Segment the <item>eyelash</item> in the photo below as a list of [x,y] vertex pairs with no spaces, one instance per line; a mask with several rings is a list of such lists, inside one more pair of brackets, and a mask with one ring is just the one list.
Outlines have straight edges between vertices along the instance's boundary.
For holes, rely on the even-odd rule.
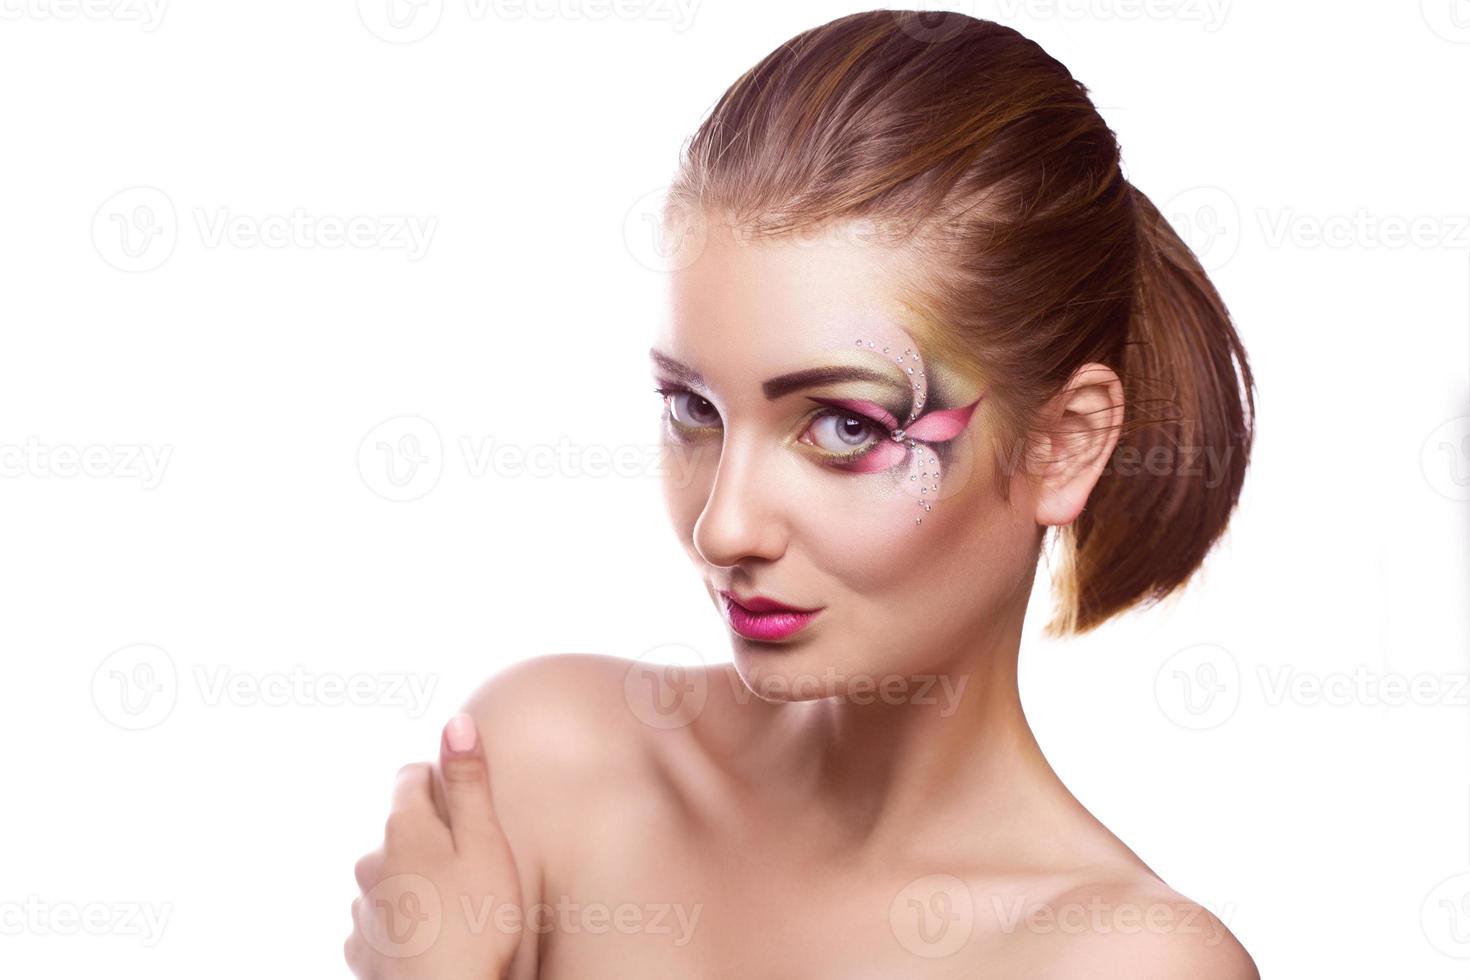
[[[874,450],[886,431],[880,422],[862,415],[829,407],[824,407],[809,418],[803,432],[810,428],[813,423],[828,416],[854,419],[861,422],[871,430],[872,434],[881,437],[864,447],[849,453],[835,453],[817,448],[816,452],[829,464],[839,468],[856,460]],[[688,433],[696,428],[683,425],[672,417],[668,402],[670,396],[680,394],[703,397],[685,387],[674,385],[658,385],[653,390],[662,396],[664,403],[664,417],[682,438],[689,438]]]

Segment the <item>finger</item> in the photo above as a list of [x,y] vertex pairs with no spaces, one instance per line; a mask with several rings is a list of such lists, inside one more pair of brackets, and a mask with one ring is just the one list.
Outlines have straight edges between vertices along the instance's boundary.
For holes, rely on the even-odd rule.
[[450,829],[457,851],[476,848],[500,833],[493,809],[487,766],[477,724],[471,715],[461,712],[447,724],[441,737],[440,769],[443,777],[445,803],[449,818]]
[[402,767],[397,774],[393,792],[392,807],[386,820],[384,832],[385,846],[395,850],[405,845],[437,840],[447,841],[451,840],[448,826],[438,813],[432,798],[432,766],[428,763],[417,763]]
[[366,953],[366,945],[358,931],[356,929],[344,940],[343,949],[344,958],[353,975],[359,978],[365,978],[369,976],[368,970],[369,962]]
[[382,877],[381,870],[384,856],[383,851],[379,849],[365,855],[358,860],[354,867],[354,876],[360,891],[366,894]]
[[437,766],[433,768],[432,791],[433,800],[437,815],[447,828],[450,822],[446,799],[444,790],[442,774]]
[[437,820],[439,816],[432,798],[432,764],[425,762],[407,764],[396,773],[392,797],[391,812],[412,813]]

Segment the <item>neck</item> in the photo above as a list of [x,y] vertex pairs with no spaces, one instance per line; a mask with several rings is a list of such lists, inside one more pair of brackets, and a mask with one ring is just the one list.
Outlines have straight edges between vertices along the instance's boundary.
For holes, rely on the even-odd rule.
[[747,746],[746,760],[759,770],[760,793],[777,810],[806,826],[817,825],[835,853],[887,855],[916,851],[916,842],[932,841],[949,854],[958,843],[977,861],[1043,861],[1058,854],[1057,838],[1071,838],[1089,815],[1065,788],[1042,754],[1022,709],[1016,674],[1023,609],[1011,620],[1013,627],[954,655],[945,669],[909,678],[885,693],[882,686],[844,697],[770,705],[763,736]]

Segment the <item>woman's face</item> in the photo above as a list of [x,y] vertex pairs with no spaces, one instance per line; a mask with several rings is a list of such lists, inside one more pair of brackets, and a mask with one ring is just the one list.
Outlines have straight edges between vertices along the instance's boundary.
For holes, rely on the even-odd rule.
[[[865,242],[838,226],[797,240],[754,240],[715,223],[697,260],[673,273],[671,317],[651,351],[653,376],[664,394],[664,492],[674,526],[731,632],[736,667],[752,691],[776,701],[875,692],[875,684],[956,669],[963,658],[1020,626],[1034,568],[1035,520],[1028,513],[1024,481],[1014,482],[1010,504],[996,492],[984,384],[935,362],[921,345],[895,273],[913,260],[910,253]],[[727,592],[741,599],[759,595],[803,610],[819,610],[802,628],[774,638],[724,598]],[[836,368],[848,377],[816,376]]]

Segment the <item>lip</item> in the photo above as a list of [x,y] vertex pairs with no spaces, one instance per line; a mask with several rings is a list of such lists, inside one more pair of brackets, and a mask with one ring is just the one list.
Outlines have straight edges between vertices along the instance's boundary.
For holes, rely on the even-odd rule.
[[801,609],[758,595],[741,599],[728,590],[720,590],[725,616],[730,627],[743,638],[762,641],[780,640],[798,633],[808,625],[822,609]]

